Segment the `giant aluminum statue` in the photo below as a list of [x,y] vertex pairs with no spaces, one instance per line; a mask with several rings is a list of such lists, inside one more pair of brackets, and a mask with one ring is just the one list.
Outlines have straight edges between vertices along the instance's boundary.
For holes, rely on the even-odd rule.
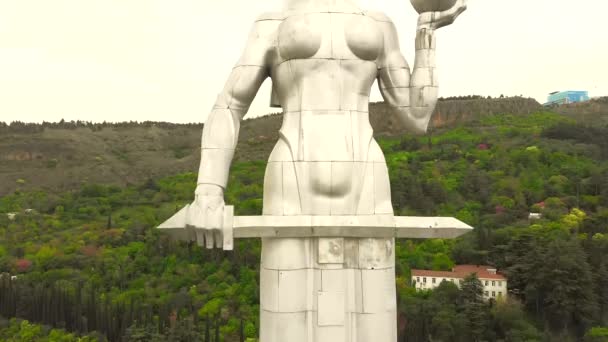
[[[202,244],[232,249],[232,239],[239,237],[262,237],[260,288],[260,342],[397,342],[394,239],[399,237],[424,238],[458,236],[472,228],[455,219],[394,217],[387,168],[382,152],[373,137],[368,112],[370,90],[376,79],[386,103],[392,106],[404,125],[414,133],[424,133],[437,102],[438,82],[435,60],[436,30],[453,22],[466,8],[465,0],[411,0],[419,15],[415,45],[415,60],[412,71],[400,51],[395,25],[385,14],[361,10],[355,0],[287,0],[283,12],[262,14],[255,23],[241,59],[234,68],[205,125],[202,137],[202,153],[195,201],[159,227],[171,232],[177,238],[197,241]],[[258,217],[234,217],[230,206],[225,206],[223,194],[239,134],[239,125],[262,83],[269,77],[273,80],[271,103],[283,109],[283,123],[279,138],[269,158],[264,181],[263,215]]]

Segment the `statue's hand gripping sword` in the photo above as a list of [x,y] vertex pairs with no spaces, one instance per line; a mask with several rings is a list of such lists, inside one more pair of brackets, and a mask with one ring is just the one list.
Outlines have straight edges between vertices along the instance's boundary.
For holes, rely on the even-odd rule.
[[[233,250],[235,238],[292,238],[325,237],[380,238],[402,238],[423,239],[434,238],[449,239],[458,237],[472,230],[472,227],[454,218],[448,217],[418,217],[383,215],[354,215],[332,216],[301,215],[291,216],[273,216],[269,215],[255,216],[234,216],[234,206],[225,206],[221,231],[223,238],[223,250]],[[210,231],[204,227],[204,218],[200,216],[200,212],[187,205],[157,228],[169,233],[174,239],[185,241],[195,241],[201,246],[205,246],[205,235]]]

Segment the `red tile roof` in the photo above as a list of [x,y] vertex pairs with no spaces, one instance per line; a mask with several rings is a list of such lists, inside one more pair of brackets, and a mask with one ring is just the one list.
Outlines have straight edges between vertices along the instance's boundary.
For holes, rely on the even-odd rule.
[[440,271],[422,270],[412,269],[411,273],[413,277],[414,276],[437,277],[452,278],[464,278],[469,275],[473,273],[477,273],[478,278],[481,279],[508,280],[502,274],[498,273],[495,274],[488,271],[490,269],[495,270],[495,267],[489,266],[465,265],[456,265],[452,271]]

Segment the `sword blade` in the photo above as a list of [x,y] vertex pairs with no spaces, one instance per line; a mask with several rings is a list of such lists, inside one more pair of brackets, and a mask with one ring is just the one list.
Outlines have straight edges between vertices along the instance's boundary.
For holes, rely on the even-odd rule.
[[[226,206],[224,218],[224,242],[231,249],[232,238],[296,238],[319,237],[386,238],[405,238],[426,239],[431,238],[452,239],[471,231],[472,227],[455,218],[447,217],[403,217],[388,215],[360,215],[326,216],[303,215],[289,216],[272,216],[268,215],[254,216],[233,216],[233,206]],[[187,241],[196,240],[196,231],[204,229],[188,226],[188,205],[158,227],[171,234],[174,238]],[[193,226],[200,227],[199,223]]]

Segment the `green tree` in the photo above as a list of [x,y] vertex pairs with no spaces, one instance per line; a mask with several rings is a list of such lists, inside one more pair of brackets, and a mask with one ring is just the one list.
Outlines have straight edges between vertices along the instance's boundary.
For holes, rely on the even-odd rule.
[[585,334],[585,342],[608,342],[608,327],[595,327],[591,329]]
[[492,309],[492,317],[494,329],[498,338],[507,342],[524,342],[541,341],[541,335],[535,326],[528,320],[521,304],[515,300],[511,299],[504,301],[498,301]]
[[467,329],[467,333],[470,341],[482,341],[487,334],[489,319],[489,307],[484,299],[483,289],[483,285],[476,275],[478,274],[471,274],[464,279],[461,285],[463,313],[465,317],[465,325]]

